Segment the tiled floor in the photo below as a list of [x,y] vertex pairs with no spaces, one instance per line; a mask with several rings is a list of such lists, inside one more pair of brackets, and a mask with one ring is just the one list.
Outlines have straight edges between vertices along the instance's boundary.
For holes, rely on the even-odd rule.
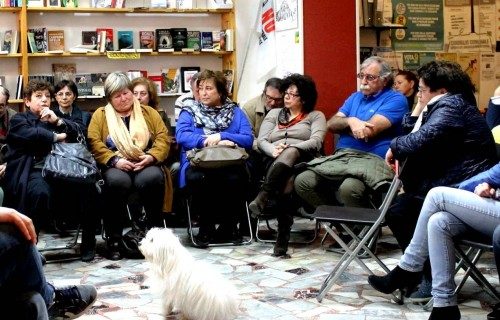
[[[242,315],[237,319],[263,319],[372,320],[378,319],[407,320],[427,319],[430,314],[417,305],[405,305],[401,306],[391,302],[390,297],[373,290],[366,282],[367,273],[353,262],[339,283],[334,285],[321,304],[314,297],[325,278],[338,261],[340,256],[322,249],[319,239],[313,245],[291,245],[291,259],[281,259],[270,256],[272,245],[255,242],[250,245],[201,249],[190,247],[185,229],[174,230],[196,259],[206,261],[235,284],[239,291],[242,301]],[[58,284],[92,283],[98,288],[98,300],[88,313],[80,318],[85,320],[124,319],[130,320],[137,319],[165,319],[161,314],[159,299],[150,290],[150,284],[145,273],[149,265],[143,260],[132,260],[110,261],[99,256],[91,263],[84,263],[80,261],[50,262],[45,267],[48,280]],[[490,306],[494,301],[470,279],[459,296],[462,320],[485,319]],[[400,250],[396,249],[392,237],[385,234],[379,241],[378,254],[392,270],[400,255]],[[491,255],[486,255],[481,264],[481,269],[491,282],[498,286],[498,279]],[[61,239],[53,235],[42,235],[39,247],[43,247],[48,244],[61,243]],[[174,314],[166,319],[179,319]],[[371,268],[375,268],[375,263],[369,263]]]

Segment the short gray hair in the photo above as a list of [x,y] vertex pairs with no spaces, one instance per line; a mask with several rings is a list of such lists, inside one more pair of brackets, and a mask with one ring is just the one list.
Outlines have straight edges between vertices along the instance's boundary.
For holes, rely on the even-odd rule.
[[107,100],[110,101],[112,95],[116,92],[121,91],[125,89],[133,90],[132,86],[132,82],[130,80],[127,75],[122,72],[113,72],[108,75],[104,83],[104,89],[105,95]]
[[377,63],[380,67],[380,72],[379,76],[382,78],[387,80],[386,84],[386,88],[388,86],[392,86],[393,80],[394,82],[394,77],[392,72],[391,67],[384,59],[378,56],[371,56],[364,60],[360,66],[360,70],[362,71],[363,70],[370,65],[374,63]]

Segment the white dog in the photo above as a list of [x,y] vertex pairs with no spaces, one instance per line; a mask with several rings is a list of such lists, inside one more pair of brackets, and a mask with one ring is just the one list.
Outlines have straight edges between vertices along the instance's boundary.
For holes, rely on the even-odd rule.
[[236,318],[239,312],[239,300],[237,292],[234,286],[220,275],[212,270],[209,265],[195,260],[191,255],[181,244],[178,238],[168,229],[153,228],[147,232],[146,236],[141,242],[139,248],[147,260],[151,265],[150,269],[153,275],[153,286],[157,285],[163,300],[164,311],[167,315],[176,310],[189,320],[228,320]]

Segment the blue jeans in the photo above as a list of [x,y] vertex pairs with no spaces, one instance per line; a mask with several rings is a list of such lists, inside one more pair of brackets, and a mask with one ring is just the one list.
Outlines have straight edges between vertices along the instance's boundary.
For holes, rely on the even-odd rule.
[[415,272],[422,270],[425,260],[429,257],[431,262],[432,274],[432,294],[434,298],[434,306],[439,307],[452,306],[458,304],[454,292],[456,286],[454,280],[455,255],[453,238],[464,233],[470,228],[491,239],[500,221],[500,201],[480,197],[468,191],[444,187],[436,187],[429,192],[424,202],[413,237],[399,263],[402,269]]
[[34,245],[25,240],[16,227],[10,224],[0,223],[0,307],[4,310],[12,309],[10,314],[19,314],[19,310],[23,311],[22,319],[48,319],[47,312],[47,306],[52,303],[54,294],[54,288],[46,282],[39,253]]

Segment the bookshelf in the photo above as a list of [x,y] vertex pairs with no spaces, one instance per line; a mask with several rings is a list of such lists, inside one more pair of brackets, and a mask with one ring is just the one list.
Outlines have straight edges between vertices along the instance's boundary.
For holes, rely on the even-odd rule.
[[[15,18],[9,20],[9,24],[15,29],[20,30],[20,45],[18,54],[0,55],[0,61],[8,61],[13,60],[15,66],[4,72],[8,73],[9,78],[16,78],[18,74],[22,75],[24,84],[28,83],[28,76],[36,74],[52,74],[51,66],[55,63],[76,63],[78,73],[106,73],[115,71],[146,70],[149,75],[159,75],[162,68],[179,68],[183,66],[198,66],[202,69],[224,70],[229,69],[236,73],[236,51],[186,52],[162,52],[138,53],[138,58],[130,59],[110,59],[107,53],[69,53],[69,48],[81,44],[81,31],[95,30],[97,28],[112,28],[114,33],[114,45],[117,49],[117,30],[134,30],[134,47],[138,48],[138,31],[165,28],[185,27],[189,30],[210,31],[231,29],[235,32],[235,8],[225,9],[196,8],[190,9],[162,8],[102,8],[82,7],[74,8],[52,7],[27,7],[23,0],[23,6],[18,8],[0,8],[0,16],[7,14],[15,14]],[[28,28],[44,27],[48,30],[64,30],[65,51],[59,54],[45,53],[29,53],[27,36]],[[172,106],[172,110],[167,110],[167,114],[173,113],[173,103],[178,94],[167,94],[161,93],[162,106]],[[102,105],[103,99],[79,99],[79,104],[86,108],[88,104],[91,109],[96,105]],[[16,81],[9,83],[9,88],[12,92],[16,86]],[[21,103],[23,100],[11,100],[10,103]],[[236,84],[236,80],[233,85],[233,92],[237,92]],[[21,104],[18,109],[24,110]],[[235,93],[231,97],[236,100]]]
[[398,29],[406,29],[406,26],[393,24],[393,25],[384,26],[386,25],[377,26],[361,26],[360,28],[363,30],[371,30],[375,32],[376,38],[376,47],[380,46],[380,44],[381,32],[389,30]]

